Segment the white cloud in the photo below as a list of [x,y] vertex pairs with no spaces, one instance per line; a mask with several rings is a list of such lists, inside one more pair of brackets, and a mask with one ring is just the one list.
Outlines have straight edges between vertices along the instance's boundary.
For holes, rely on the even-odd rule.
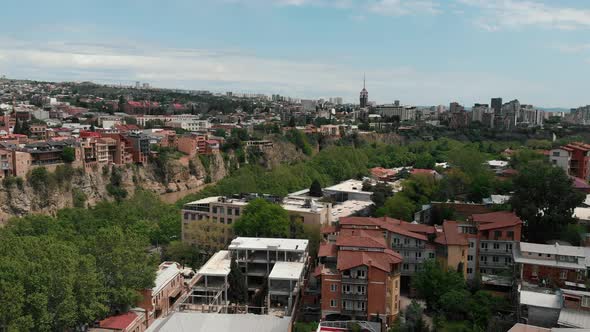
[[526,26],[538,26],[566,30],[570,30],[584,28],[590,28],[590,10],[555,6],[536,1],[522,0],[456,0],[461,4],[477,8],[483,10],[481,17],[475,20],[476,24],[480,27],[487,30],[494,31],[503,28],[514,28]]
[[560,52],[568,54],[577,54],[582,53],[588,51],[590,51],[590,43],[586,44],[568,45],[567,44],[557,45],[556,47]]
[[341,96],[350,101],[356,101],[361,87],[362,73],[366,72],[370,99],[382,102],[391,102],[396,98],[406,103],[423,104],[445,103],[452,98],[468,103],[479,101],[485,101],[492,95],[513,95],[518,92],[518,97],[534,103],[536,96],[549,96],[543,85],[527,82],[521,78],[499,77],[489,73],[425,72],[409,67],[398,67],[394,65],[379,67],[360,64],[361,68],[332,61],[328,62],[313,62],[261,57],[251,54],[234,50],[214,50],[161,48],[156,45],[136,45],[126,48],[104,44],[61,42],[50,42],[43,44],[28,44],[21,42],[17,44],[0,43],[0,71],[10,77],[55,80],[89,80],[107,83],[143,81],[162,87],[244,92],[278,93],[296,97],[316,98],[334,96]]
[[369,11],[377,14],[391,16],[398,16],[414,14],[437,14],[441,12],[438,4],[432,1],[424,0],[377,0],[369,5]]

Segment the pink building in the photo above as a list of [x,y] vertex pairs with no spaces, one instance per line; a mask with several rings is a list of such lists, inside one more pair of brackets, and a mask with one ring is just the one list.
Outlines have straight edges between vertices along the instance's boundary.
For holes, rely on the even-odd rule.
[[148,326],[156,319],[168,315],[176,302],[186,290],[184,286],[184,279],[181,273],[181,267],[179,263],[171,262],[163,262],[159,267],[156,278],[154,288],[142,291],[143,299],[139,306],[147,311],[147,320]]

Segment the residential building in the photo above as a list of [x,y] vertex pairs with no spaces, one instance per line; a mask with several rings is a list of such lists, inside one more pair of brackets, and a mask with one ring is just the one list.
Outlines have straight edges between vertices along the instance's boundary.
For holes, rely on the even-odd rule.
[[504,287],[511,286],[512,281],[511,274],[514,265],[512,251],[515,245],[520,242],[522,225],[522,221],[512,212],[501,211],[481,214],[474,214],[468,218],[467,222],[458,224],[460,230],[469,240],[468,253],[467,276],[470,279],[476,278],[478,271],[483,283],[486,284]]
[[249,195],[237,195],[233,197],[217,196],[210,197],[195,201],[185,204],[182,210],[182,219],[183,241],[191,242],[191,239],[186,237],[185,230],[190,223],[202,220],[209,220],[225,224],[230,225],[241,216],[248,202],[256,198],[263,198],[281,205],[293,220],[301,220],[304,224],[319,225],[326,225],[330,223],[331,217],[331,204],[319,202],[318,199],[294,197],[288,197],[283,199],[273,196],[261,196],[254,194]]
[[401,286],[400,275],[402,260],[402,256],[389,248],[381,231],[377,229],[341,228],[335,243],[322,242],[319,251],[319,264],[314,272],[314,277],[319,280],[321,292],[321,315],[324,319],[334,315],[340,316],[347,316],[353,319],[367,320],[376,317],[390,324],[398,317],[400,308],[400,290]]
[[147,289],[142,291],[143,300],[140,302],[139,306],[147,311],[147,325],[149,325],[156,319],[167,316],[172,310],[178,299],[180,299],[184,291],[184,278],[181,272],[181,267],[179,263],[171,262],[164,262],[160,264],[156,276],[153,289]]
[[372,192],[362,190],[363,185],[362,181],[358,180],[350,179],[329,187],[323,189],[324,196],[328,196],[334,198],[336,202],[342,202],[348,200],[371,201]]
[[590,248],[561,245],[557,243],[550,245],[521,242],[513,247],[514,260],[517,265],[520,276],[520,280],[530,283],[542,286],[556,286],[562,288],[587,289],[587,284],[589,280],[588,272],[590,268]]
[[416,107],[406,106],[400,105],[399,101],[397,101],[393,104],[379,105],[375,107],[377,113],[383,117],[390,117],[388,118],[397,117],[401,121],[412,121],[416,120]]
[[551,150],[549,158],[552,163],[564,169],[569,175],[588,181],[590,178],[590,145],[579,142],[574,142],[556,149]]

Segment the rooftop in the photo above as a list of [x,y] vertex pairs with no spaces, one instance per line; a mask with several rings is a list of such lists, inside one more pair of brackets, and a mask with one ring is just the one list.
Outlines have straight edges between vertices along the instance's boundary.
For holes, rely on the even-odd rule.
[[231,250],[234,249],[266,250],[268,249],[282,251],[293,251],[304,252],[307,248],[309,241],[301,239],[268,238],[238,237],[232,241],[228,248]]
[[373,194],[371,192],[363,191],[362,188],[363,184],[362,181],[353,179],[349,179],[338,184],[325,188],[324,190],[329,191],[351,192],[364,193],[369,195]]
[[348,200],[341,203],[334,205],[331,210],[332,221],[336,221],[341,218],[350,216],[364,210],[373,205],[373,202],[369,201],[352,200]]
[[169,262],[165,262],[161,264],[156,276],[155,285],[152,291],[152,295],[156,294],[170,282],[174,278],[179,274],[180,274],[180,270],[178,264]]
[[131,311],[126,313],[114,316],[111,316],[99,322],[99,326],[102,328],[114,329],[123,330],[129,327],[139,316],[135,313]]
[[295,262],[283,262],[279,261],[275,263],[275,264],[269,275],[268,279],[283,280],[299,280],[303,273],[305,267],[305,263]]
[[248,331],[265,332],[283,332],[289,330],[289,318],[281,318],[271,315],[239,314],[223,314],[209,313],[187,312],[174,312],[165,319],[157,319],[146,332],[173,332],[182,331],[205,332],[213,331],[220,332]]
[[214,254],[197,272],[202,275],[215,276],[225,276],[229,275],[230,271],[230,267],[231,261],[230,252],[226,250],[221,250]]

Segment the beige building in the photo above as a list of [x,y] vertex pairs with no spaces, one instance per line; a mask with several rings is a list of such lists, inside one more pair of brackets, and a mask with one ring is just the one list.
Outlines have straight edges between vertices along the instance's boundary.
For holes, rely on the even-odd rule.
[[[191,222],[203,220],[209,220],[229,225],[236,221],[242,214],[243,210],[250,200],[257,196],[236,198],[221,196],[214,196],[185,204],[182,211],[182,219],[183,239],[185,239],[184,234],[185,229]],[[320,202],[314,199],[293,197],[288,197],[278,202],[288,213],[291,218],[301,220],[304,224],[319,225],[325,225],[329,224],[331,216],[331,204]]]

